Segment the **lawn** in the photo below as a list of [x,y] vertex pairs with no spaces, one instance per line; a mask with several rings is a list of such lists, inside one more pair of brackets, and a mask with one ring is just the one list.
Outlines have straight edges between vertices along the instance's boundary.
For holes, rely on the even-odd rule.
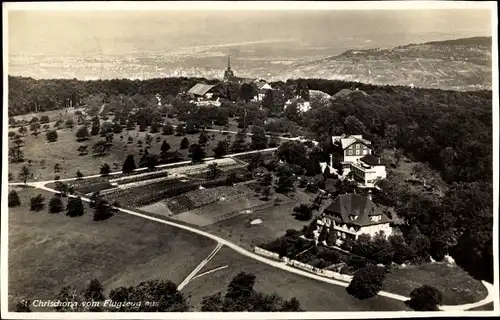
[[69,218],[63,213],[49,214],[46,208],[39,212],[29,211],[29,199],[40,192],[46,199],[46,204],[53,194],[39,190],[26,189],[19,192],[22,206],[9,209],[9,303],[11,307],[21,299],[54,299],[64,285],[75,285],[81,288],[93,278],[99,279],[108,293],[111,288],[124,285],[131,285],[149,279],[168,279],[178,284],[213,250],[215,243],[211,240],[183,230],[123,213],[117,213],[106,221],[96,222],[92,221],[92,212],[86,206],[86,213],[83,217]]
[[402,295],[409,296],[412,290],[425,284],[433,286],[440,290],[443,294],[443,305],[454,305],[472,303],[482,300],[487,296],[487,289],[483,286],[481,282],[473,278],[467,273],[457,266],[449,266],[445,264],[435,263],[433,264],[429,263],[418,266],[394,269],[387,277],[384,283],[384,290]]
[[295,297],[300,301],[301,307],[307,311],[391,311],[408,310],[403,302],[398,301],[378,296],[362,301],[347,294],[344,287],[333,285],[293,274],[243,256],[227,247],[223,247],[218,253],[198,274],[227,264],[228,267],[192,280],[183,290],[185,296],[189,297],[190,304],[199,310],[203,296],[214,294],[225,289],[233,277],[240,272],[253,273],[256,277],[255,290],[267,293],[275,292],[283,298],[288,299]]
[[[94,157],[92,150],[92,146],[103,138],[98,135],[94,136],[83,142],[77,142],[75,134],[80,126],[75,126],[74,130],[66,129],[57,130],[58,141],[50,143],[46,140],[43,132],[37,137],[27,133],[24,138],[25,143],[22,149],[25,159],[24,163],[9,163],[9,171],[14,175],[14,182],[18,179],[17,175],[23,165],[29,165],[34,173],[34,180],[52,180],[57,174],[62,179],[75,177],[78,169],[85,175],[98,174],[102,164],[107,163],[113,171],[121,170],[124,161],[127,155],[131,154],[135,155],[136,165],[139,160],[139,150],[145,148],[145,137],[148,132],[140,132],[136,130],[126,131],[114,135],[113,144],[109,152],[102,157]],[[188,160],[188,149],[180,150],[180,142],[185,137],[173,135],[164,136],[160,133],[151,134],[153,139],[149,153],[159,154],[163,140],[167,141],[171,147],[169,151],[178,150],[184,160]],[[231,139],[231,145],[235,135],[208,132],[209,140],[205,149],[207,157],[212,157],[214,149],[219,141],[226,139]],[[198,143],[199,134],[186,135],[191,144]],[[88,154],[80,156],[77,148],[81,145],[87,145]],[[62,168],[59,173],[54,173],[54,166],[58,162]],[[133,143],[127,144],[128,136],[132,137]],[[142,147],[138,146],[137,141],[142,140]],[[248,142],[252,139],[247,137]],[[155,140],[159,137],[160,141]],[[13,142],[9,141],[9,145]]]
[[495,303],[491,302],[487,304],[479,307],[467,310],[468,311],[493,311],[494,309],[494,304]]
[[[221,221],[215,224],[207,226],[202,229],[226,239],[246,248],[251,249],[253,245],[257,245],[269,242],[279,237],[284,235],[287,229],[294,229],[301,230],[304,225],[309,223],[297,220],[292,216],[293,208],[297,205],[294,201],[278,193],[276,196],[282,199],[282,203],[278,206],[273,205],[273,199],[267,208],[260,209],[248,214],[241,215],[236,217]],[[263,220],[261,224],[250,225],[249,222],[259,218]]]

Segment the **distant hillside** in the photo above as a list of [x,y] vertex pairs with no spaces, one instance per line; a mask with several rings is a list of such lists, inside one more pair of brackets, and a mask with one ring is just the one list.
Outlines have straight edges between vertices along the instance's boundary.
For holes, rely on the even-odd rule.
[[492,41],[491,37],[475,37],[469,38],[430,42],[419,44],[412,44],[391,48],[377,48],[362,50],[348,50],[337,56],[330,57],[295,66],[282,77],[289,78],[302,78],[313,77],[365,82],[376,84],[411,85],[419,87],[462,90],[468,90],[487,89],[491,88],[491,59]]

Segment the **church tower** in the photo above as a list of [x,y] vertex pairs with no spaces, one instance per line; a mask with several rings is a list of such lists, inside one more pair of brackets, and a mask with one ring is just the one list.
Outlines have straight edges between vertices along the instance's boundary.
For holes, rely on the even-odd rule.
[[227,69],[224,73],[223,81],[229,81],[233,79],[234,78],[234,74],[232,70],[231,71],[230,60],[230,56],[228,56],[228,64]]

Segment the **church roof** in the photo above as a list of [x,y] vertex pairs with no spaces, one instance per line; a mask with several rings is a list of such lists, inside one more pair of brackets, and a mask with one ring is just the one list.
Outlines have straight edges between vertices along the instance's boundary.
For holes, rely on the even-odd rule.
[[[368,198],[358,194],[351,193],[340,195],[323,211],[326,215],[330,216],[335,220],[343,223],[361,226],[366,226],[375,224],[388,223],[392,221],[383,211],[382,207],[377,205],[371,200]],[[380,215],[381,219],[377,221],[371,221],[370,216]],[[354,215],[355,219],[350,218]]]

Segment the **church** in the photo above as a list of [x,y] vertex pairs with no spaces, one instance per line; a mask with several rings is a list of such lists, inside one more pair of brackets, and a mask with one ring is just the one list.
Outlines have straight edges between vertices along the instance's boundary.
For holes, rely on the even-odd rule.
[[228,56],[227,68],[224,73],[223,80],[224,82],[228,82],[235,83],[241,86],[241,85],[245,84],[254,86],[256,91],[256,96],[251,100],[256,101],[262,101],[262,100],[266,94],[267,90],[273,90],[269,83],[263,80],[260,80],[256,78],[247,78],[239,77],[235,76],[234,72],[231,68],[230,60],[230,56]]

